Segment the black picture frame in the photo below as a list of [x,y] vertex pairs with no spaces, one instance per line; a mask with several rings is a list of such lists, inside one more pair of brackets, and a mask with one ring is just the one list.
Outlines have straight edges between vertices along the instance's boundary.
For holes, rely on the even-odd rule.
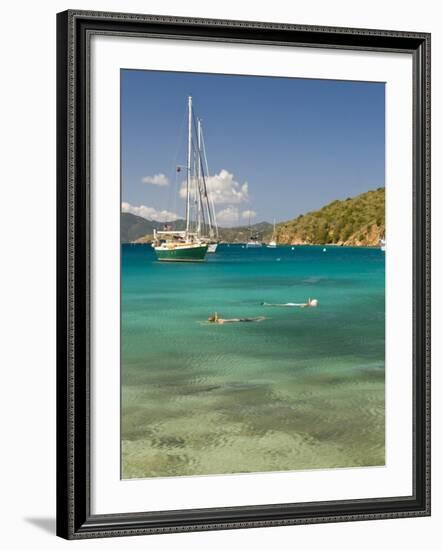
[[[57,348],[57,535],[70,539],[193,531],[423,516],[430,515],[430,34],[421,33],[189,18],[68,10],[57,15]],[[411,53],[413,60],[413,410],[413,496],[340,501],[148,512],[92,515],[90,509],[90,299],[89,276],[90,255],[89,236],[89,99],[88,82],[90,37],[95,34],[167,37],[171,39],[185,39],[328,48]]]

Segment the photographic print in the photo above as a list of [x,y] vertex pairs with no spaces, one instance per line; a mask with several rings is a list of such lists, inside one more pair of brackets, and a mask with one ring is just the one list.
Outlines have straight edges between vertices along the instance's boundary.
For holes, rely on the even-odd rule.
[[125,69],[121,71],[121,455],[123,479],[378,466],[385,466],[385,83],[135,70]]

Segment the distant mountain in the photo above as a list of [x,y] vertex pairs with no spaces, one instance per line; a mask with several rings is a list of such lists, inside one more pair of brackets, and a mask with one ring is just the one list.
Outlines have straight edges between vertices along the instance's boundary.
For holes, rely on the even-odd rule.
[[355,246],[378,246],[380,238],[385,237],[385,188],[378,188],[377,190],[369,191],[355,197],[344,200],[335,200],[319,210],[302,215],[293,220],[286,222],[277,225],[277,236],[279,244],[333,244]]
[[[277,240],[279,244],[331,244],[357,246],[378,246],[380,238],[385,237],[385,188],[381,188],[344,200],[335,200],[319,210],[307,213],[289,221],[276,224]],[[164,228],[164,223],[150,220],[128,213],[121,213],[121,242],[151,242],[154,229],[160,230]],[[249,227],[243,226],[228,228],[219,228],[220,240],[226,242],[246,242],[252,233],[265,242],[270,241],[273,231],[272,223],[260,222]],[[185,221],[181,219],[170,223],[173,230],[181,230],[185,229]]]
[[157,222],[153,221],[128,213],[121,213],[120,234],[121,242],[132,242],[147,234],[152,234],[154,229],[159,228],[160,224]]
[[[125,243],[138,241],[142,242],[151,240],[152,238],[154,229],[159,230],[163,229],[164,223],[146,219],[142,217],[129,213],[121,213],[120,234],[121,243]],[[179,220],[170,223],[173,229],[180,230],[184,228],[184,220]]]

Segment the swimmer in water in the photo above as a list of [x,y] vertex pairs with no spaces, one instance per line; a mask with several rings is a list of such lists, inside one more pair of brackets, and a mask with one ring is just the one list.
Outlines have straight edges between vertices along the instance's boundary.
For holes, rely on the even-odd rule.
[[317,307],[318,303],[318,300],[314,299],[311,299],[309,297],[307,303],[301,305],[301,307]]
[[319,303],[317,299],[310,299],[310,297],[306,303],[290,303],[292,302],[284,303],[280,303],[276,304],[263,302],[262,303],[261,305],[265,306],[280,307],[297,307],[301,308],[312,307],[317,307]]
[[258,317],[252,318],[248,317],[240,318],[236,318],[224,319],[219,317],[217,312],[216,311],[213,315],[209,316],[208,321],[209,323],[220,324],[234,323],[247,322],[257,322],[261,321],[265,319],[265,317]]

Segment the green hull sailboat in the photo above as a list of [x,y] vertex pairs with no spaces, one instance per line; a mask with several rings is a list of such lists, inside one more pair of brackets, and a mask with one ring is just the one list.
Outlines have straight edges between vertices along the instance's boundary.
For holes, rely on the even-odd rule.
[[[188,149],[186,170],[187,174],[186,197],[186,229],[182,231],[175,231],[166,226],[164,231],[154,231],[154,241],[153,246],[156,254],[157,260],[165,262],[197,262],[204,261],[207,252],[215,252],[218,234],[213,200],[207,190],[206,179],[208,175],[208,169],[202,132],[201,121],[197,119],[198,137],[197,145],[192,142],[192,134],[193,117],[192,108],[192,97],[188,96]],[[176,171],[180,171],[182,167],[178,166]],[[192,223],[192,211],[195,221]]]
[[203,261],[205,257],[208,248],[208,244],[188,244],[185,243],[180,246],[178,245],[169,247],[168,245],[155,247],[156,256],[159,261],[182,262],[190,262]]

